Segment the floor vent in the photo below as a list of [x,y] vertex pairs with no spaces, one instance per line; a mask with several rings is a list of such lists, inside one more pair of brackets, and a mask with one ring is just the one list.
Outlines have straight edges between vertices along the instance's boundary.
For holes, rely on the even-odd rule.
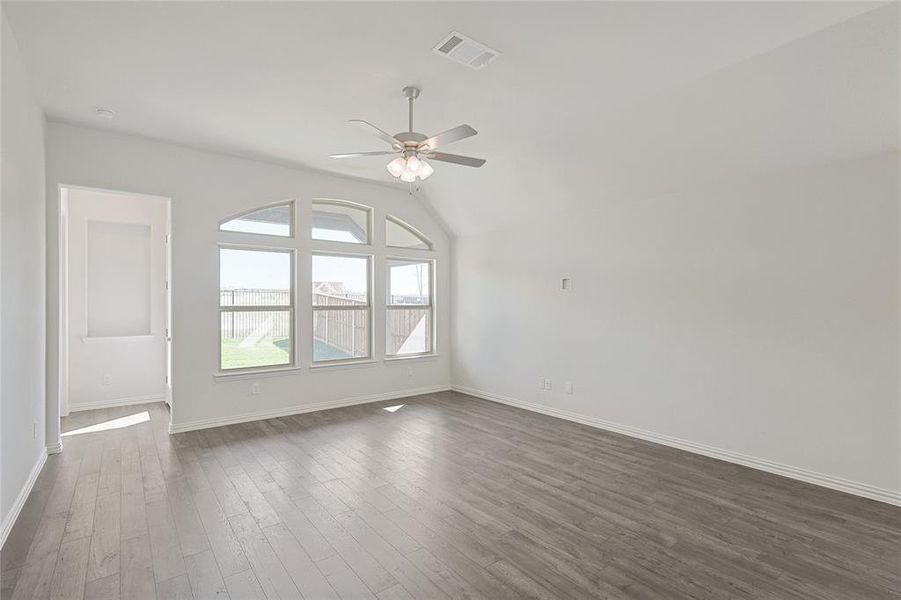
[[433,48],[433,52],[476,70],[480,70],[489,64],[502,53],[457,32],[451,32]]

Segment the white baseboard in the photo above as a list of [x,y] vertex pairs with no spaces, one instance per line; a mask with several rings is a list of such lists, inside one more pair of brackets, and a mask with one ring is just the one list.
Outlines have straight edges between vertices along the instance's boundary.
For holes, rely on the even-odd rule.
[[166,401],[166,394],[153,394],[155,395],[137,396],[85,403],[75,404],[70,404],[69,409],[70,413],[74,412],[104,408],[124,406],[153,402]]
[[237,415],[197,420],[176,424],[170,424],[169,433],[178,433],[233,424],[255,421],[329,409],[397,399],[425,394],[447,391],[452,388],[448,385],[440,385],[378,394],[368,395],[318,403],[292,406],[283,408],[245,413]]
[[42,449],[25,483],[17,496],[15,501],[0,525],[0,548],[2,548],[20,513],[47,459],[47,453],[46,449]]
[[453,385],[452,390],[476,397],[575,422],[698,454],[840,491],[894,505],[901,506],[901,491],[890,490],[802,468],[792,466],[666,435],[546,406],[521,401],[514,398],[463,386]]
[[63,445],[61,440],[53,444],[47,445],[47,451],[48,455],[58,454],[62,451]]

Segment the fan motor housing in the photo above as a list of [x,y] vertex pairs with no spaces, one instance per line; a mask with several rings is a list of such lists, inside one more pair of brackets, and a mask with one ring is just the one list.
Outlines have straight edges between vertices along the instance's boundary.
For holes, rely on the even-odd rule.
[[421,133],[415,132],[401,132],[394,135],[397,140],[403,142],[406,146],[406,144],[413,143],[417,144],[427,139],[427,136]]

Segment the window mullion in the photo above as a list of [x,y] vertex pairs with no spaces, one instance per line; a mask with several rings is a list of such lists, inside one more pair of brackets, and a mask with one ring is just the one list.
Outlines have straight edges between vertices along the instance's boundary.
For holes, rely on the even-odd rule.
[[225,312],[255,312],[278,311],[284,311],[293,309],[293,304],[287,305],[220,305],[220,311]]

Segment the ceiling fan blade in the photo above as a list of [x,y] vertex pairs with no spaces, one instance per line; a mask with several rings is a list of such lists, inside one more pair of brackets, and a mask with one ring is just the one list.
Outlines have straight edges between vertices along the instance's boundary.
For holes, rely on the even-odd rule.
[[396,154],[398,152],[391,150],[393,151],[380,151],[364,152],[352,153],[336,154],[328,155],[332,158],[338,159],[343,158],[349,158],[369,156],[386,155]]
[[427,155],[429,160],[434,160],[462,165],[472,167],[480,167],[486,163],[486,159],[475,158],[466,156],[436,152],[432,152]]
[[419,147],[426,146],[432,150],[440,146],[448,144],[476,135],[477,131],[469,125],[464,124],[444,132],[431,137],[423,141]]
[[364,120],[350,120],[349,122],[354,124],[382,139],[393,146],[397,145],[404,146],[401,142],[386,132]]

